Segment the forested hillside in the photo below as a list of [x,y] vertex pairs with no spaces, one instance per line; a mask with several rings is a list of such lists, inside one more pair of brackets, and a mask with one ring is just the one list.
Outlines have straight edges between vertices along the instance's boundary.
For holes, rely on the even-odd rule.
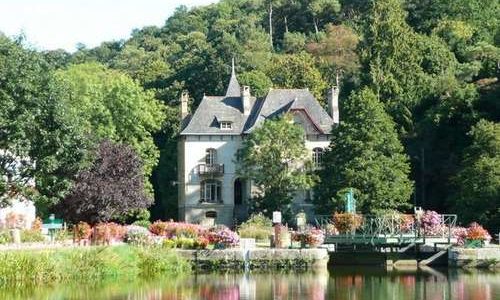
[[[28,49],[23,42],[0,37],[0,98],[2,105],[0,116],[0,149],[12,145],[29,148],[28,152],[43,151],[53,160],[43,159],[37,174],[47,186],[54,186],[56,181],[51,179],[62,160],[72,167],[60,172],[68,179],[85,164],[85,152],[79,162],[72,162],[67,148],[88,142],[73,141],[81,136],[72,131],[80,131],[71,121],[55,116],[64,108],[71,114],[79,110],[87,113],[76,121],[88,131],[97,131],[100,137],[131,144],[145,162],[145,177],[150,174],[155,200],[152,212],[154,218],[177,217],[176,137],[178,130],[178,100],[182,91],[188,90],[193,110],[204,95],[222,95],[229,78],[231,59],[235,58],[239,82],[251,86],[253,93],[263,97],[269,88],[309,88],[324,105],[327,87],[340,85],[340,118],[362,122],[381,120],[389,124],[372,136],[374,148],[385,143],[384,132],[395,130],[390,143],[401,144],[411,167],[393,176],[409,176],[414,183],[414,193],[407,177],[402,188],[385,187],[388,193],[405,193],[408,203],[443,212],[462,214],[465,222],[476,219],[492,228],[500,226],[500,176],[498,167],[500,154],[500,82],[500,6],[498,0],[379,0],[375,1],[321,0],[266,1],[262,0],[223,0],[216,4],[192,9],[181,7],[160,27],[147,27],[134,30],[129,40],[104,42],[98,47],[90,49],[81,46],[77,52],[52,51],[38,52]],[[30,142],[33,148],[9,137],[7,125],[19,116],[13,89],[14,84],[24,84],[30,99],[42,99],[50,113],[33,112],[36,125],[55,118],[45,135],[55,139],[62,151],[56,152],[47,140]],[[125,92],[114,94],[113,99],[136,97],[116,113],[115,106],[100,105],[99,113],[92,115],[92,85],[104,85],[98,95],[105,95],[117,87],[126,87]],[[325,174],[317,188],[325,203],[335,196],[335,176]],[[357,107],[363,107],[363,95],[369,95],[371,107],[383,107],[376,114],[388,114],[374,118],[353,118]],[[358,161],[360,167],[372,168],[367,178],[377,178],[384,169],[363,161]],[[55,190],[40,190],[52,198],[63,197],[66,180]],[[21,56],[30,67],[12,65]],[[22,134],[33,134],[33,125],[22,125],[31,130],[21,130]],[[68,98],[59,105],[49,99]],[[29,104],[21,110],[31,116]],[[158,150],[147,141],[151,135]],[[349,101],[360,101],[355,105],[343,105]],[[342,144],[342,134],[333,142]],[[329,165],[335,174],[343,171]],[[369,129],[373,124],[359,124]],[[77,107],[76,103],[85,103],[84,107]],[[3,105],[11,107],[8,114]],[[26,83],[26,71],[31,79]]]

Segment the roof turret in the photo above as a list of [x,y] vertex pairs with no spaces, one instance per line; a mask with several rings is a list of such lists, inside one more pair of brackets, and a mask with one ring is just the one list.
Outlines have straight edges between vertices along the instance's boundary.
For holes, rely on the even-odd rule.
[[225,97],[240,97],[241,95],[241,88],[239,83],[236,77],[234,59],[233,57],[232,62],[232,67],[231,76],[227,89]]

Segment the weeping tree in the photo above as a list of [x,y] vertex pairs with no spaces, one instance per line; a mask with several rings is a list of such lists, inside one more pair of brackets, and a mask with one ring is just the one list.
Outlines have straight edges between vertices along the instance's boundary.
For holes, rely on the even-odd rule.
[[93,224],[114,219],[122,219],[124,216],[139,210],[148,208],[153,202],[146,192],[143,177],[143,169],[142,162],[135,151],[130,147],[122,144],[118,144],[105,140],[99,144],[95,154],[95,158],[89,169],[77,173],[74,185],[69,193],[59,205],[59,209],[62,213],[65,219],[75,222],[80,221],[85,221]]

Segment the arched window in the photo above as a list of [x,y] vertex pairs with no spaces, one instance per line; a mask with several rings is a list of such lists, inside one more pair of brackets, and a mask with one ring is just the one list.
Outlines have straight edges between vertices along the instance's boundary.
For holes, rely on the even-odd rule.
[[205,160],[206,165],[212,165],[216,164],[217,160],[217,153],[216,149],[210,148],[208,149],[206,149],[206,153]]
[[318,147],[313,149],[312,158],[314,168],[320,168],[322,165],[322,158],[324,151],[324,149]]
[[222,193],[221,182],[217,180],[209,179],[210,180],[205,180],[201,182],[200,189],[200,202],[213,203],[222,203]]

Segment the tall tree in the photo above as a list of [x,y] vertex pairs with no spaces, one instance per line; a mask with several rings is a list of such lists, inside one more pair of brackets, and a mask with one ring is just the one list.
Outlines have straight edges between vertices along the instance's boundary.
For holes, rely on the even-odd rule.
[[269,215],[276,210],[281,210],[286,216],[290,217],[292,199],[296,191],[312,187],[315,177],[307,172],[307,167],[310,162],[308,152],[305,146],[304,132],[301,126],[293,124],[293,119],[291,115],[285,115],[276,119],[266,120],[262,126],[254,130],[243,142],[242,146],[237,155],[239,166],[238,173],[251,180],[260,190],[261,194],[252,200],[253,210]]
[[147,208],[152,204],[152,200],[145,192],[143,177],[143,168],[140,159],[131,147],[106,141],[102,141],[98,146],[94,161],[89,169],[79,172],[76,177],[75,184],[64,200],[58,206],[65,219],[75,222],[80,221],[85,221],[93,224],[118,218],[135,211]]
[[275,55],[269,68],[266,73],[273,83],[274,87],[279,88],[309,88],[318,101],[322,102],[324,92],[326,89],[327,85],[320,72],[315,65],[314,59],[310,54],[303,52],[298,54],[282,55]]
[[79,65],[74,65],[65,70],[57,72],[59,82],[67,87],[69,96],[64,104],[69,108],[70,117],[75,120],[80,120],[80,125],[86,134],[96,143],[103,139],[109,139],[114,141],[131,145],[143,160],[145,176],[149,176],[158,159],[158,150],[154,143],[152,135],[159,130],[164,119],[164,106],[154,98],[152,93],[146,91],[127,75],[95,63],[88,63]]
[[500,123],[491,122],[484,120],[480,120],[471,130],[469,134],[472,138],[472,144],[466,148],[461,170],[453,180],[453,189],[454,193],[449,197],[449,201],[454,207],[460,218],[465,224],[474,221],[481,222],[491,229],[495,230],[499,228],[500,224],[500,173],[499,169],[500,163]]
[[[9,191],[10,195],[20,194],[40,203],[50,203],[57,202],[65,193],[71,184],[73,175],[84,166],[87,158],[86,151],[88,144],[84,134],[80,129],[79,122],[69,117],[69,109],[63,104],[67,91],[56,82],[53,77],[52,66],[43,59],[42,55],[25,47],[22,39],[12,40],[0,35],[0,180],[3,187],[2,196],[6,196],[4,192]],[[31,185],[34,179],[36,189]],[[6,201],[10,197],[1,197]]]
[[326,152],[323,162],[326,167],[319,172],[320,182],[317,186],[315,199],[318,210],[327,213],[344,208],[344,204],[338,194],[347,188],[355,188],[358,206],[363,213],[367,213],[387,209],[404,209],[409,207],[409,200],[413,190],[413,184],[408,177],[410,170],[407,155],[404,154],[403,147],[398,138],[393,120],[384,110],[382,103],[378,100],[374,92],[367,88],[363,88],[360,92],[352,94],[349,99],[345,101],[341,111],[342,121],[338,126],[333,128],[330,149]]
[[352,29],[343,25],[336,25],[328,24],[325,29],[325,36],[317,42],[312,42],[307,45],[307,50],[314,55],[322,60],[322,64],[328,65],[330,73],[334,74],[330,80],[338,86],[340,83],[340,77],[343,75],[352,76],[359,71],[360,64],[357,49],[360,38]]

